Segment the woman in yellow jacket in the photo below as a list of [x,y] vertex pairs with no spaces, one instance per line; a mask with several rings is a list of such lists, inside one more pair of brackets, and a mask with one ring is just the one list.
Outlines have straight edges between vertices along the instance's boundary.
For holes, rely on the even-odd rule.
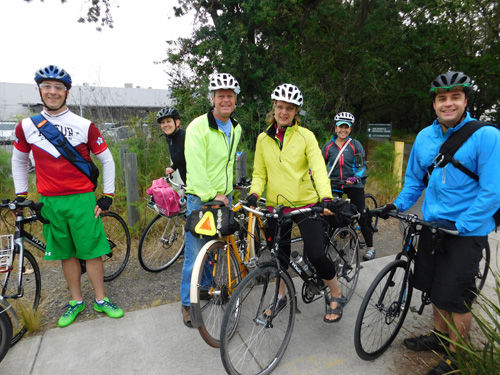
[[[286,207],[285,213],[322,202],[325,214],[333,214],[327,207],[331,207],[332,195],[324,161],[317,140],[311,131],[300,126],[298,115],[304,97],[295,85],[285,83],[275,88],[271,96],[273,103],[272,110],[268,117],[269,128],[258,136],[253,169],[252,184],[248,201],[248,205],[255,206],[258,199],[263,193],[266,187],[266,204],[271,207],[282,205]],[[293,220],[298,224],[304,243],[304,254],[313,265],[330,290],[330,294],[326,294],[326,305],[324,321],[328,323],[340,321],[342,315],[342,311],[345,300],[342,295],[336,278],[334,265],[324,252],[323,220],[303,215],[296,215]],[[281,256],[288,262],[290,254],[290,236],[291,224],[285,224],[286,228],[282,228],[283,237],[279,247]],[[275,235],[275,224],[270,226],[270,234]]]

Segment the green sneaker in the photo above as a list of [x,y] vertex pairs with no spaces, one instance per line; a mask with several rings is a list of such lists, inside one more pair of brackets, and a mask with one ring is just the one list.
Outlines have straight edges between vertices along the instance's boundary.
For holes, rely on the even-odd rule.
[[70,300],[67,306],[67,310],[64,313],[59,319],[58,322],[58,326],[61,327],[65,327],[69,325],[74,321],[78,314],[84,310],[85,308],[85,304],[82,300],[82,303],[78,303],[78,302],[74,300]]
[[95,301],[94,302],[94,310],[98,312],[105,312],[109,317],[114,318],[119,318],[123,316],[124,314],[123,310],[109,301],[110,300],[106,297],[105,296],[104,301],[101,305]]

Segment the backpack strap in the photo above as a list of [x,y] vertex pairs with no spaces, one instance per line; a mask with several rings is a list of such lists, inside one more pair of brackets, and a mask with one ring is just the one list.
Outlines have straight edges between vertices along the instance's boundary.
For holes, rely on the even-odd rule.
[[477,181],[480,180],[478,176],[467,168],[454,158],[454,155],[459,148],[471,137],[474,132],[484,126],[494,126],[496,125],[489,124],[474,120],[467,123],[459,130],[450,136],[441,146],[439,153],[434,159],[431,165],[427,169],[427,173],[425,174],[423,180],[426,187],[432,172],[436,167],[444,167],[449,163],[450,163],[467,175]]
[[85,175],[88,177],[94,186],[93,191],[96,188],[99,171],[96,165],[92,161],[88,161],[82,157],[80,153],[76,150],[62,133],[50,122],[41,114],[38,114],[31,117],[31,119],[42,135],[59,151],[62,156],[66,159]]

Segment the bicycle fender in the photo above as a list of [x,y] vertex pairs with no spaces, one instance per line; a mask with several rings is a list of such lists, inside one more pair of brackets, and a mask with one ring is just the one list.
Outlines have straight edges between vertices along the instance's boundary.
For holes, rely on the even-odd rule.
[[[198,296],[197,291],[197,287],[198,281],[196,277],[193,277],[193,275],[198,275],[199,271],[203,266],[202,262],[205,254],[212,244],[219,242],[225,243],[224,241],[218,240],[211,240],[204,245],[199,252],[195,260],[193,267],[191,276],[190,293],[190,306],[199,305],[200,302]],[[200,309],[196,309],[190,308],[192,324],[194,328],[198,328],[201,324],[200,322],[202,321],[201,316],[197,316],[196,311],[200,311]]]

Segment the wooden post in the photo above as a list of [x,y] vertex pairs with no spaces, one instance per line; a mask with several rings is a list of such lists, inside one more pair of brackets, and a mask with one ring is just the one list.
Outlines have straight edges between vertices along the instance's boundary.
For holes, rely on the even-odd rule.
[[247,176],[247,156],[245,152],[238,152],[237,155],[236,161],[237,165],[236,169],[237,183],[242,178],[246,178]]
[[395,179],[396,179],[399,189],[403,188],[402,187],[403,175],[403,170],[404,148],[404,142],[399,141],[395,141],[394,143],[395,151],[395,159],[393,171]]
[[125,182],[126,186],[127,207],[128,215],[128,223],[130,227],[134,226],[138,222],[140,218],[138,208],[139,199],[138,186],[138,182],[137,159],[137,155],[134,153],[123,153],[122,158]]

